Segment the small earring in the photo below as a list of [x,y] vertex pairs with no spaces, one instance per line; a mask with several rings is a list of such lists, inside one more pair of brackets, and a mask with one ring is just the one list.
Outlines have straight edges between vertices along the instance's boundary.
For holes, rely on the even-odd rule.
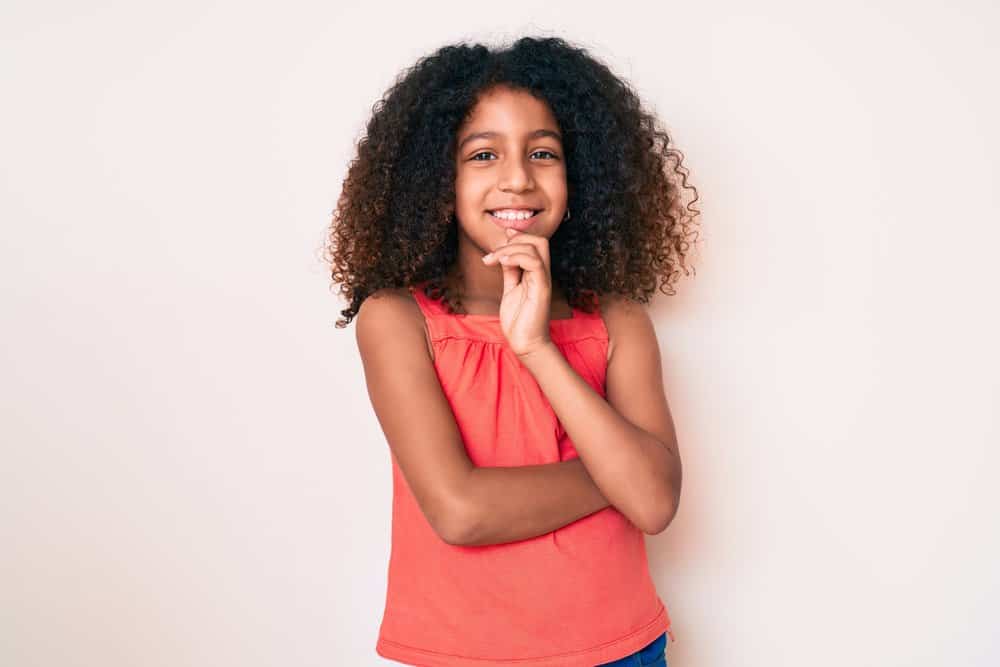
[[568,207],[567,206],[566,212],[564,216],[563,221],[566,221],[570,219],[570,211]]

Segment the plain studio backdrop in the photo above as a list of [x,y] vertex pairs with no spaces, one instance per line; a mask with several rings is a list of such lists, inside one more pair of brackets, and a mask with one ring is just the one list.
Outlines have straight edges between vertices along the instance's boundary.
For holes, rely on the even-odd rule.
[[446,43],[468,40],[498,45],[522,35],[560,36],[589,49],[634,85],[683,150],[703,211],[694,273],[651,304],[684,464],[682,506],[666,533],[646,537],[654,581],[674,620],[670,667],[999,664],[1000,570],[998,227],[1000,9],[986,0],[929,7],[905,2],[779,2],[449,3],[30,2],[5,2],[0,20],[3,103],[0,107],[2,332],[0,379],[0,663],[12,667],[387,666],[373,651],[384,603],[390,532],[390,453],[367,396],[353,328],[333,327],[344,304],[330,286],[320,250],[340,186],[372,107],[400,70]]

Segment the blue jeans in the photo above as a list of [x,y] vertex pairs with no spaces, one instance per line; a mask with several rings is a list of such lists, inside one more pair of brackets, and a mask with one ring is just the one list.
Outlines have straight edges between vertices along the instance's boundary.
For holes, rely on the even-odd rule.
[[632,654],[608,663],[603,663],[596,667],[667,667],[667,663],[665,654],[666,642],[666,634],[665,632],[648,645]]

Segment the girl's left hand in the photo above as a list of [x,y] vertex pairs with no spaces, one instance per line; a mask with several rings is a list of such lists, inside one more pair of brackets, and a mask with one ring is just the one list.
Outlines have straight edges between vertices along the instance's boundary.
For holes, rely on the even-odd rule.
[[488,266],[499,262],[503,272],[503,295],[501,300],[499,317],[502,330],[512,351],[520,357],[541,349],[551,342],[550,336],[551,278],[548,238],[511,229],[506,229],[507,243],[496,246],[483,260]]

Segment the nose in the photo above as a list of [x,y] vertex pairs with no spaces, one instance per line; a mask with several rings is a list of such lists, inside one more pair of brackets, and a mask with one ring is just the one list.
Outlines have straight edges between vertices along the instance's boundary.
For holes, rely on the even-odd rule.
[[514,157],[506,160],[501,170],[498,186],[501,191],[508,192],[519,192],[524,190],[531,189],[534,185],[530,169],[525,165],[523,159]]

